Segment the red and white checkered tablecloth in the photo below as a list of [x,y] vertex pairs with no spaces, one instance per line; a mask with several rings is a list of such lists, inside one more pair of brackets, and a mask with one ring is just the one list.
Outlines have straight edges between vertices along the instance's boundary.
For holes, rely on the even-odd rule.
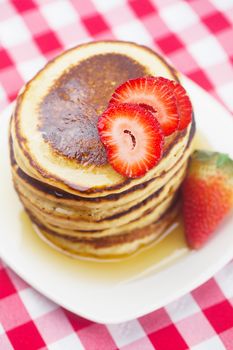
[[[120,39],[138,42],[151,47],[169,58],[176,68],[198,83],[225,105],[229,111],[233,111],[233,0],[111,0],[0,0],[0,106],[1,110],[15,98],[21,86],[35,74],[46,62],[64,49],[85,41],[103,39]],[[65,310],[44,297],[24,282],[2,262],[0,262],[0,350],[14,349],[19,350],[52,349],[123,350],[182,350],[186,349],[201,350],[233,350],[233,262],[229,264],[211,279],[197,289],[163,308],[141,318],[118,325],[101,325],[88,321]]]

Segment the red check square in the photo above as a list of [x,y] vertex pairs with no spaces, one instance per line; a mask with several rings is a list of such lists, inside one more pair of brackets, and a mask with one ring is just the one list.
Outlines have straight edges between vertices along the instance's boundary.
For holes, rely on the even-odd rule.
[[90,321],[77,315],[76,315],[69,311],[64,309],[64,311],[68,319],[75,331],[79,330],[83,328],[85,328],[91,325],[93,322]]
[[180,40],[177,36],[173,34],[170,34],[158,40],[155,39],[156,44],[160,47],[165,54],[169,54],[175,51],[176,51],[184,46]]
[[183,350],[188,349],[188,347],[186,343],[174,325],[170,325],[153,333],[149,335],[148,336],[152,343],[155,347],[155,349],[164,350]]
[[188,74],[189,78],[193,80],[203,87],[205,89],[209,91],[213,89],[214,88],[212,84],[206,75],[202,70],[198,69]]
[[18,11],[19,12],[23,13],[24,12],[35,8],[36,6],[32,0],[22,1],[16,0],[12,0],[12,2],[15,7]]
[[139,18],[142,17],[146,16],[156,11],[155,7],[152,4],[149,0],[143,0],[145,1],[137,0],[131,0],[129,3],[129,4],[135,13]]
[[11,330],[7,332],[8,337],[13,346],[14,350],[37,350],[45,346],[46,345],[40,334],[32,321],[29,322]]
[[8,54],[6,50],[2,49],[0,49],[0,69],[4,69],[5,68],[13,65],[13,61],[12,60]]
[[0,270],[0,287],[1,285],[0,292],[0,299],[2,299],[16,292],[16,290],[13,284],[6,271],[7,270]]
[[108,30],[109,28],[104,19],[99,15],[97,14],[95,15],[81,19],[84,24],[88,32],[93,36],[94,36],[100,33]]
[[203,311],[203,312],[216,332],[219,333],[223,332],[228,329],[233,327],[233,308],[230,303],[226,300],[222,302],[212,306],[204,310]]
[[62,46],[58,39],[56,35],[51,31],[52,32],[47,32],[35,37],[35,40],[42,53],[45,54],[47,53],[61,48]]
[[202,19],[203,23],[214,33],[215,33],[219,32],[223,30],[231,27],[231,25],[228,20],[224,17],[224,15],[219,12],[214,12],[214,13]]

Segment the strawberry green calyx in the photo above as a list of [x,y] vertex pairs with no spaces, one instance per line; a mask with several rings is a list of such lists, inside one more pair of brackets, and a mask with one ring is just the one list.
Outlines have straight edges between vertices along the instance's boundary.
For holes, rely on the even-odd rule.
[[199,165],[202,169],[202,173],[206,172],[206,176],[213,174],[216,175],[216,172],[220,172],[224,173],[225,176],[229,176],[233,183],[233,161],[229,156],[228,154],[211,151],[201,150],[197,150],[195,151],[194,151],[190,158],[191,160],[191,164],[192,170],[197,171]]
[[217,156],[216,164],[217,168],[223,168],[221,167],[228,168],[232,173],[233,176],[233,161],[229,156],[228,154],[224,154],[218,153],[218,158]]
[[191,157],[196,160],[206,162],[210,161],[216,164],[217,167],[220,167],[224,165],[231,165],[233,168],[233,161],[229,156],[228,154],[210,151],[202,150],[197,150],[195,151],[194,151]]

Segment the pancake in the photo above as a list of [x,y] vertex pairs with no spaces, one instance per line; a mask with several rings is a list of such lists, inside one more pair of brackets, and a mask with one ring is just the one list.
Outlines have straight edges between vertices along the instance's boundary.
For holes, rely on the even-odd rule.
[[179,187],[185,175],[189,156],[192,150],[193,137],[195,133],[195,120],[184,130],[176,132],[165,138],[165,144],[162,158],[157,165],[140,178],[132,179],[121,176],[108,163],[105,150],[98,136],[97,123],[99,117],[105,109],[115,88],[126,80],[143,76],[159,75],[178,81],[177,73],[158,55],[148,48],[127,42],[108,41],[84,44],[67,51],[49,63],[27,84],[18,97],[15,109],[11,121],[9,143],[10,141],[12,177],[15,188],[26,211],[36,226],[40,236],[50,244],[65,252],[76,256],[117,257],[132,253],[141,247],[155,240],[172,221],[178,210],[176,200]]
[[[105,151],[99,139],[96,125],[98,118],[106,107],[111,95],[116,87],[127,79],[148,75],[160,75],[172,79],[178,79],[173,69],[152,51],[146,48],[132,43],[120,42],[97,42],[82,45],[66,52],[50,63],[29,82],[20,96],[15,110],[12,134],[16,159],[22,169],[30,176],[71,193],[95,197],[121,191],[142,182],[142,179],[127,179],[115,172],[111,166],[107,163]],[[189,129],[166,138],[164,154],[168,152],[174,154],[181,152],[188,138]],[[150,178],[160,171],[167,169],[173,158],[165,156],[157,167],[146,174],[146,178]],[[183,136],[182,142],[178,139]]]
[[75,257],[79,256],[87,258],[108,259],[119,259],[127,257],[140,249],[156,240],[171,224],[175,219],[179,211],[179,206],[178,203],[167,210],[159,220],[144,228],[137,228],[131,231],[129,236],[127,238],[123,236],[118,237],[118,240],[103,240],[88,242],[74,240],[70,237],[60,236],[55,232],[41,225],[32,217],[31,218],[36,224],[36,230],[38,235],[48,244],[57,250],[70,256]]
[[191,148],[190,146],[192,138],[191,134],[189,142],[182,156],[170,170],[159,177],[152,178],[148,181],[134,187],[130,189],[120,193],[97,198],[87,198],[68,194],[58,189],[44,184],[30,177],[21,170],[16,163],[12,151],[12,167],[13,175],[19,185],[21,184],[24,192],[28,192],[32,201],[37,199],[42,202],[46,201],[49,205],[54,207],[54,204],[67,208],[75,208],[82,212],[83,211],[90,208],[92,216],[100,212],[104,205],[105,209],[109,208],[116,213],[118,208],[122,209],[129,203],[136,203],[138,199],[143,200],[149,195],[159,189],[174,176],[178,170],[185,164],[190,153]]
[[[66,219],[68,215],[70,220],[79,221],[79,226],[83,220],[84,221],[83,225],[87,229],[86,221],[94,223],[100,223],[105,220],[110,221],[110,219],[114,219],[116,221],[125,215],[127,211],[131,210],[135,208],[139,209],[147,203],[151,202],[150,205],[152,205],[153,201],[157,200],[162,197],[163,193],[167,193],[172,186],[174,186],[178,181],[178,187],[181,176],[182,178],[186,171],[186,164],[178,170],[173,179],[169,182],[161,189],[150,194],[146,194],[140,198],[140,201],[136,200],[124,204],[124,205],[111,208],[111,212],[110,216],[108,211],[99,209],[99,211],[89,210],[84,207],[78,210],[77,209],[67,205],[62,205],[61,203],[55,202],[37,197],[27,190],[24,185],[19,179],[16,174],[13,175],[15,184],[19,193],[24,197],[28,198],[28,204],[32,207],[34,207],[39,210],[42,210],[43,205],[43,211],[45,215],[50,216],[57,218],[58,222],[63,219]],[[137,215],[135,211],[134,215]]]
[[130,206],[118,213],[113,215],[108,213],[107,216],[100,218],[91,217],[86,217],[79,211],[73,211],[69,209],[57,208],[61,210],[52,210],[50,211],[45,209],[45,204],[43,201],[43,208],[39,206],[41,202],[37,205],[31,201],[30,197],[26,197],[25,192],[17,186],[17,190],[22,200],[29,209],[34,212],[34,215],[39,217],[42,222],[46,222],[50,224],[56,225],[65,229],[69,228],[73,230],[80,230],[84,231],[95,230],[97,226],[100,231],[111,227],[117,227],[121,225],[140,218],[144,213],[153,208],[154,215],[156,215],[155,209],[158,204],[163,203],[165,199],[176,191],[180,184],[180,183],[184,176],[186,168],[186,166],[180,170],[173,182],[172,180],[160,190],[155,192],[142,201],[134,205]]

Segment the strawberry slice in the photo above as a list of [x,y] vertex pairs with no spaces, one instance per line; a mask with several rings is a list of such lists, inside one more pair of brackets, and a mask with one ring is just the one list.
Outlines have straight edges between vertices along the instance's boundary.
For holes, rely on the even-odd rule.
[[179,117],[176,100],[174,93],[174,88],[169,84],[169,80],[159,77],[144,77],[140,78],[129,80],[118,87],[115,91],[110,101],[110,105],[122,103],[128,103],[137,104],[153,113],[158,120],[160,124],[165,136],[167,136],[171,134],[178,129],[179,125]]
[[190,166],[186,177],[182,186],[183,212],[184,224],[185,232],[188,243],[191,248],[197,249],[203,246],[207,240],[211,237],[221,222],[233,207],[233,161],[227,155],[215,152],[195,151],[191,157]]
[[192,105],[186,91],[182,85],[175,81],[164,78],[161,77],[162,80],[168,84],[169,84],[170,88],[172,89],[176,99],[178,112],[180,120],[178,128],[178,130],[182,130],[184,129],[188,126],[192,119]]
[[164,137],[159,123],[153,115],[152,113],[137,105],[129,104],[119,104],[110,106],[102,115],[98,121],[98,129],[100,137],[106,149],[109,162],[116,171],[126,177],[134,178],[142,176],[149,170],[157,164],[161,158],[164,142]]

